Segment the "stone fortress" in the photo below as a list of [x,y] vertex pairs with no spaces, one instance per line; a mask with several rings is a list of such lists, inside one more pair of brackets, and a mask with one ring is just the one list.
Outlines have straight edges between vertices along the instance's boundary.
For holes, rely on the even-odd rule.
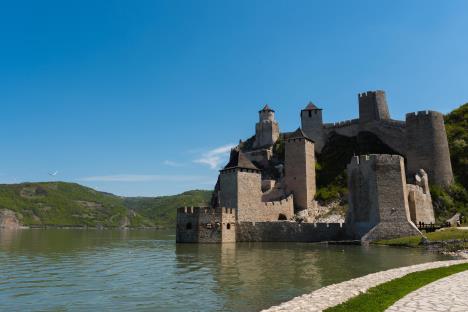
[[[322,110],[311,103],[300,113],[301,127],[293,132],[281,133],[275,117],[275,111],[267,105],[260,111],[255,136],[241,143],[231,151],[229,162],[220,172],[210,207],[184,207],[177,210],[177,242],[206,243],[216,243],[250,241],[274,241],[307,242],[353,240],[368,241],[413,235],[422,235],[417,224],[433,224],[435,220],[428,182],[442,186],[450,185],[453,181],[448,144],[442,114],[434,111],[423,111],[407,114],[405,121],[391,120],[384,91],[370,91],[358,95],[359,107],[359,118],[336,123],[322,123]],[[348,209],[344,223],[317,223],[319,206],[316,200],[316,157],[331,149],[338,149],[330,143],[336,138],[356,138],[370,147],[377,142],[392,154],[367,154],[351,157],[346,168],[348,183]]]

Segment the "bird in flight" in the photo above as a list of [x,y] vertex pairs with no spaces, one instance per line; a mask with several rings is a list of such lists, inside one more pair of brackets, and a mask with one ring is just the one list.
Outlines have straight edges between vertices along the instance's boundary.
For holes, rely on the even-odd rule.
[[50,172],[49,175],[51,176],[55,176],[60,172],[56,171],[53,171],[55,172]]

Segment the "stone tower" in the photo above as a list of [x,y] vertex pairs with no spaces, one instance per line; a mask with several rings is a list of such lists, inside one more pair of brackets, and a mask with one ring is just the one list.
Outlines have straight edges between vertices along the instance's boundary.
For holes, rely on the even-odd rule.
[[220,186],[219,195],[220,207],[233,208],[236,210],[236,218],[238,222],[245,221],[250,221],[255,219],[256,210],[260,207],[262,193],[261,190],[261,172],[243,153],[236,149],[231,150],[230,162],[220,172]]
[[354,156],[347,168],[348,175],[349,207],[346,221],[352,234],[364,241],[368,241],[415,235],[421,235],[418,229],[410,220],[410,214],[408,202],[408,196],[403,157],[397,155],[370,155]]
[[278,123],[275,119],[275,111],[271,109],[267,104],[263,109],[259,111],[259,121],[256,125],[256,134],[254,143],[252,148],[270,147],[276,142],[279,137],[280,132]]
[[303,211],[310,207],[313,201],[316,192],[315,167],[314,142],[305,135],[303,131],[299,128],[286,138],[285,147],[285,181],[286,193],[292,193],[294,196],[294,208],[296,213]]
[[386,98],[385,92],[381,90],[375,91],[369,91],[364,93],[358,94],[359,106],[359,120],[361,124],[367,123],[373,121],[377,121],[381,120],[390,119],[390,116],[387,103]]
[[317,107],[310,101],[305,109],[301,110],[301,127],[303,131],[308,137],[314,141],[314,147],[316,152],[320,153],[324,145],[323,121],[322,118],[322,109]]
[[443,115],[440,113],[432,111],[421,111],[416,113],[410,113],[406,115],[406,130],[407,152],[406,152],[408,176],[412,177],[422,168],[428,175],[430,181],[435,184],[443,186],[447,186],[453,183],[453,174],[450,160],[450,156]]

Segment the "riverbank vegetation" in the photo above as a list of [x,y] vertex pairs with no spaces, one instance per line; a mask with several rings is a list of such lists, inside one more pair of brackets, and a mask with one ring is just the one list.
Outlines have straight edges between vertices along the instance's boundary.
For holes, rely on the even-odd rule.
[[404,237],[387,240],[382,240],[374,242],[374,244],[388,245],[391,246],[420,248],[437,245],[436,248],[445,251],[454,251],[460,249],[468,248],[468,230],[462,230],[455,228],[450,228],[448,229],[440,230],[435,232],[427,233],[425,234],[426,238],[422,238],[419,236],[414,236]]
[[366,293],[357,296],[340,305],[324,310],[330,312],[358,311],[363,312],[367,311],[372,312],[384,311],[394,303],[408,294],[424,286],[437,280],[463,271],[468,270],[468,263],[433,269],[411,273],[402,277],[369,289]]

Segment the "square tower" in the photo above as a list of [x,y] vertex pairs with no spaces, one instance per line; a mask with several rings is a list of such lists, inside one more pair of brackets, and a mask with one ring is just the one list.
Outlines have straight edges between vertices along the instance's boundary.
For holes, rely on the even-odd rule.
[[404,166],[404,158],[398,155],[374,154],[353,157],[347,168],[348,175],[349,205],[346,221],[348,228],[356,238],[366,241],[389,239],[402,236],[421,235],[418,229],[411,221],[408,200],[408,194]]
[[236,213],[236,218],[238,222],[255,220],[261,201],[262,194],[261,187],[261,171],[239,150],[232,150],[229,163],[220,172],[220,189],[219,193],[220,207],[231,208],[235,209]]
[[314,142],[304,134],[304,133],[300,128],[286,138],[285,149],[285,178],[286,192],[294,194],[294,206],[296,214],[311,207],[316,191],[315,168]]

